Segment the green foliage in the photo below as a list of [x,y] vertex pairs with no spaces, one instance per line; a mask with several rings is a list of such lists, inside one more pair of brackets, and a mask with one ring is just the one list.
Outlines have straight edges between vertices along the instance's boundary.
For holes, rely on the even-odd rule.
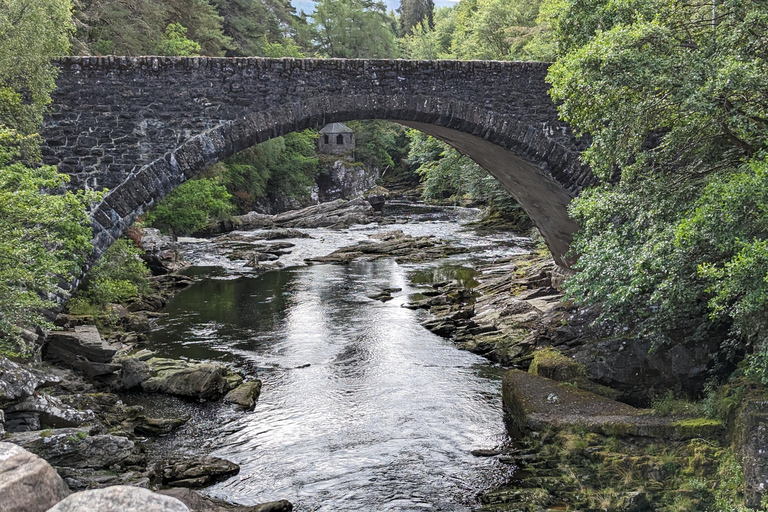
[[0,124],[13,129],[24,135],[34,134],[42,120],[42,115],[50,101],[50,93],[54,88],[56,69],[50,62],[52,56],[67,54],[69,47],[68,36],[73,27],[71,20],[71,2],[67,0],[0,0]]
[[315,152],[316,133],[310,130],[305,130],[272,139],[241,152],[225,161],[221,177],[223,182],[234,197],[239,211],[244,212],[253,210],[257,200],[264,197],[269,193],[283,193],[292,197],[303,198],[308,196],[317,172],[318,161]]
[[520,0],[464,0],[455,7],[438,9],[434,16],[434,26],[418,22],[401,40],[401,44],[408,58],[425,59],[445,58],[454,59],[539,60],[550,60],[554,54],[554,45],[546,25],[538,20],[540,0],[528,2]]
[[146,215],[146,223],[164,230],[169,230],[178,235],[190,234],[203,228],[213,219],[223,218],[233,209],[230,201],[231,197],[224,186],[211,179],[199,179],[185,182],[175,190]]
[[408,130],[401,125],[381,120],[367,120],[365,121],[351,121],[346,124],[355,132],[356,145],[355,154],[356,160],[364,163],[370,167],[378,168],[384,173],[394,168],[400,167],[408,152],[409,140],[406,134]]
[[717,472],[718,480],[714,491],[715,501],[715,510],[718,512],[751,512],[748,508],[743,505],[743,496],[744,482],[743,469],[736,455],[731,450],[726,450],[720,458]]
[[433,26],[420,22],[411,28],[410,32],[404,35],[400,40],[403,53],[407,58],[421,60],[431,60],[453,58],[450,52],[452,37],[455,27],[455,11],[447,7],[435,9],[433,17]]
[[314,31],[317,51],[321,56],[335,58],[396,58],[398,51],[395,35],[396,20],[387,13],[384,2],[370,0],[318,0],[312,16],[312,27]]
[[260,53],[265,57],[274,58],[288,57],[297,58],[305,58],[306,56],[302,51],[301,47],[297,45],[290,39],[286,39],[281,42],[277,42],[273,43],[269,42],[265,42]]
[[186,37],[187,29],[179,23],[172,23],[167,26],[165,31],[163,40],[156,45],[156,50],[159,55],[174,56],[193,56],[198,55],[201,50],[201,45],[191,40]]
[[57,173],[54,166],[28,167],[19,161],[24,137],[0,125],[0,233],[4,233],[0,240],[0,341],[0,351],[17,353],[24,347],[18,344],[20,328],[50,325],[41,314],[42,309],[52,307],[53,303],[49,298],[57,291],[60,278],[68,279],[78,268],[91,248],[91,229],[85,206],[97,198],[97,194],[82,192],[51,195],[44,191],[61,187],[69,178]]
[[502,208],[505,204],[512,205],[517,204],[494,178],[477,164],[448,145],[434,138],[416,130],[408,130],[408,136],[411,142],[407,161],[415,168],[415,172],[421,176],[424,199],[435,201],[446,201],[456,203],[466,200],[487,202]]
[[101,310],[109,303],[124,303],[136,297],[141,293],[148,293],[150,289],[148,278],[150,272],[141,257],[141,250],[137,248],[132,240],[125,238],[120,238],[109,248],[103,256],[89,272],[79,290],[69,303],[70,311]]
[[297,16],[294,9],[288,0],[212,0],[212,3],[223,18],[223,32],[233,40],[233,47],[227,52],[227,56],[301,57],[308,44],[306,22]]
[[[200,54],[220,57],[233,47],[232,39],[224,34],[223,25],[224,20],[215,7],[206,0],[138,0],[127,2],[120,0],[77,0],[75,15],[77,30],[75,37],[75,48],[77,52],[114,53],[125,55],[148,55],[159,49],[172,54],[181,50],[183,55]],[[188,34],[179,34],[177,29],[169,36],[167,32],[168,25],[178,25],[188,28]],[[193,51],[194,47],[182,42],[187,39],[200,43],[200,51]],[[171,47],[164,46],[170,37]]]
[[430,29],[434,28],[433,16],[434,8],[434,0],[401,0],[398,10],[399,16],[400,34],[410,34],[416,26],[420,24]]
[[[730,357],[744,349],[760,352],[765,348],[767,243],[765,157],[768,128],[768,51],[762,35],[768,31],[768,8],[762,1],[728,0],[716,3],[714,19],[710,3],[682,3],[669,0],[592,1],[550,0],[541,10],[557,39],[559,59],[550,69],[549,79],[563,119],[593,138],[583,158],[604,183],[580,196],[572,206],[572,214],[582,227],[572,247],[582,271],[567,284],[570,295],[583,302],[602,305],[603,317],[631,324],[660,342],[719,336],[730,328],[730,339],[724,346]],[[768,359],[757,358],[757,367],[767,368]]]

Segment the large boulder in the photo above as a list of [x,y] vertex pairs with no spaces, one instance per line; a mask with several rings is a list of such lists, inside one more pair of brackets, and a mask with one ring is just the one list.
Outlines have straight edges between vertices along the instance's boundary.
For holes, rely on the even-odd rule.
[[719,351],[719,341],[715,339],[684,343],[677,343],[655,347],[650,339],[618,335],[622,328],[608,322],[595,322],[599,312],[596,307],[588,308],[561,304],[542,317],[542,326],[534,335],[536,345],[553,347],[584,367],[586,378],[619,391],[619,399],[636,406],[647,406],[655,395],[661,395],[671,390],[677,395],[686,395],[693,398],[700,396],[714,361],[710,355]]
[[119,370],[119,365],[110,364],[119,347],[107,343],[94,325],[76,325],[72,330],[52,331],[47,336],[44,354],[48,360],[62,362],[82,372],[91,379],[104,375],[109,375]]
[[112,512],[189,512],[188,507],[175,498],[154,493],[146,489],[128,486],[115,486],[102,489],[82,491],[71,495],[49,510],[49,512],[81,512],[85,511]]
[[101,335],[95,325],[80,325],[71,330],[61,331],[51,331],[47,338],[47,354],[50,359],[59,358],[65,362],[73,356],[69,354],[81,355],[94,362],[109,363],[117,351],[119,347],[108,344]]
[[236,388],[232,390],[225,396],[224,401],[238,406],[244,409],[252,409],[259,397],[262,385],[261,380],[259,380],[244,382]]
[[617,338],[594,341],[573,348],[562,350],[576,362],[582,364],[587,375],[591,380],[619,391],[621,400],[634,405],[647,405],[652,397],[672,390],[675,394],[696,397],[701,391],[709,375],[708,371],[713,363],[711,355],[717,351],[718,347],[715,341],[662,346],[654,350],[651,340],[639,338]]
[[275,216],[273,220],[275,226],[295,228],[334,227],[339,228],[348,227],[354,224],[365,224],[373,221],[373,209],[365,199],[359,198],[351,201],[340,199],[326,203],[322,203],[298,210],[286,212]]
[[369,171],[367,167],[340,159],[333,162],[331,166],[325,165],[316,179],[318,200],[322,203],[342,199],[349,199],[361,196],[375,185],[380,176],[380,171],[376,168]]
[[108,468],[116,464],[126,464],[134,461],[137,456],[134,442],[125,437],[106,434],[90,436],[87,429],[68,428],[54,430],[14,434],[8,438],[9,442],[16,444],[38,455],[56,466],[75,468]]
[[48,509],[70,494],[68,487],[50,464],[33,454],[16,445],[10,443],[0,442],[0,512],[42,512]]
[[138,240],[138,246],[144,251],[143,258],[153,275],[164,275],[178,270],[184,266],[185,262],[181,259],[177,250],[176,245],[172,237],[162,235],[158,229],[152,228],[144,228],[128,233]]
[[215,400],[219,399],[242,382],[242,378],[223,365],[215,363],[203,363],[154,357],[146,361],[135,361],[123,360],[123,367],[120,381],[127,387],[140,386],[144,391],[162,393],[193,398],[199,398],[207,400]]

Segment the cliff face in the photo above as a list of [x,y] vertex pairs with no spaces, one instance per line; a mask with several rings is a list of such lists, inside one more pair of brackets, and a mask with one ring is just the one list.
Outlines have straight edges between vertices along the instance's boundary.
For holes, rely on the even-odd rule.
[[316,180],[316,194],[318,202],[326,202],[338,199],[352,199],[362,196],[364,192],[375,186],[377,181],[380,177],[380,171],[376,168],[370,169],[360,163],[351,163],[345,160],[337,160],[322,169]]
[[270,193],[259,201],[256,210],[259,213],[274,215],[288,211],[300,209],[316,204],[334,201],[340,199],[351,200],[361,197],[367,191],[374,187],[380,176],[379,168],[370,168],[360,163],[353,163],[345,157],[325,162],[321,161],[318,175],[313,186],[304,197],[290,196],[282,192]]

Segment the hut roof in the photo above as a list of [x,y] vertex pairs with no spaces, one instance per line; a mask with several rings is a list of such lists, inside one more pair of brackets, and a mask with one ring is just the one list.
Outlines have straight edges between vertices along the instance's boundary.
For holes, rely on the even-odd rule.
[[343,123],[330,123],[320,130],[320,133],[327,134],[349,133],[353,133],[355,132]]

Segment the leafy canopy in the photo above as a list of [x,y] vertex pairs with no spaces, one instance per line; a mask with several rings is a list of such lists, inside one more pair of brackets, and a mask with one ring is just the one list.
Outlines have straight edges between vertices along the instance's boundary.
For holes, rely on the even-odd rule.
[[312,16],[311,25],[314,31],[317,52],[323,57],[338,58],[390,58],[397,57],[398,50],[395,37],[396,29],[396,20],[387,13],[385,4],[379,1],[369,0],[318,0]]
[[583,302],[602,304],[605,317],[631,322],[660,341],[698,339],[730,329],[729,345],[760,352],[766,345],[765,253],[768,231],[765,219],[765,159],[768,137],[768,5],[758,0],[725,0],[716,2],[714,16],[711,2],[679,2],[667,0],[548,0],[541,9],[556,38],[558,57],[548,76],[563,119],[593,139],[583,156],[604,184],[581,195],[572,205],[572,213],[582,227],[572,247],[582,271],[567,284],[571,294]]
[[505,60],[549,60],[553,58],[554,50],[547,26],[538,20],[541,1],[503,0],[464,0],[452,8],[445,7],[435,10],[432,20],[418,22],[410,28],[400,41],[404,52],[410,59],[482,59]]
[[0,349],[6,353],[23,352],[23,345],[17,344],[22,327],[50,326],[40,311],[53,306],[53,294],[57,292],[60,279],[68,280],[79,268],[91,247],[91,228],[85,208],[97,195],[84,192],[49,195],[45,190],[57,189],[66,183],[67,177],[57,173],[54,166],[29,167],[20,162],[20,149],[25,139],[16,132],[0,126],[0,232],[4,234],[0,239]]
[[50,62],[51,56],[66,55],[69,49],[68,35],[73,28],[71,20],[71,3],[67,0],[0,0],[0,124],[11,128],[23,135],[35,133],[42,120],[43,113],[51,101],[50,93],[55,86],[55,68]]
[[198,55],[201,50],[201,45],[191,40],[186,37],[187,29],[179,23],[172,23],[167,26],[163,40],[157,44],[156,48],[159,55],[174,56],[193,56]]
[[189,180],[182,184],[168,196],[153,210],[146,215],[146,223],[164,230],[169,230],[178,235],[187,235],[199,230],[206,226],[211,218],[216,219],[226,216],[232,209],[230,201],[231,197],[224,186],[213,180],[205,179]]

